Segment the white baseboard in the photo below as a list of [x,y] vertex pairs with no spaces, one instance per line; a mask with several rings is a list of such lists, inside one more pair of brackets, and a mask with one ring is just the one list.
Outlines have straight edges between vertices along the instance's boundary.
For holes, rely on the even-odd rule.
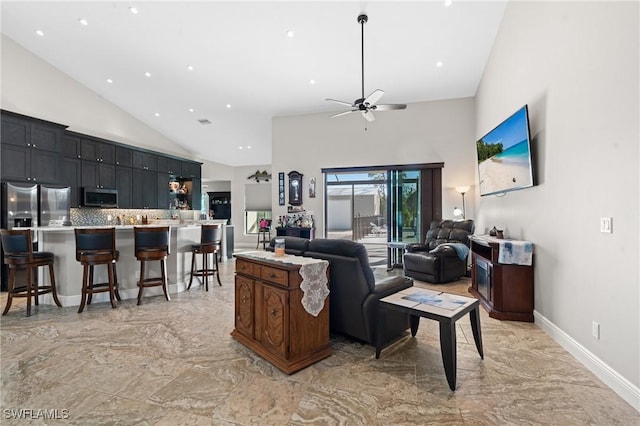
[[640,413],[640,388],[632,383],[592,353],[570,336],[559,328],[545,317],[536,311],[534,313],[535,323],[552,338],[622,398]]

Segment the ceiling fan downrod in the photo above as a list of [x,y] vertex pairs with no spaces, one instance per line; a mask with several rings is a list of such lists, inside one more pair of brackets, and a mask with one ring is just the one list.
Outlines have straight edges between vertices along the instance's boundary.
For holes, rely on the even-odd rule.
[[368,21],[368,17],[365,13],[358,16],[357,20],[361,27],[361,79],[362,83],[361,92],[361,102],[364,101],[364,44],[364,24]]

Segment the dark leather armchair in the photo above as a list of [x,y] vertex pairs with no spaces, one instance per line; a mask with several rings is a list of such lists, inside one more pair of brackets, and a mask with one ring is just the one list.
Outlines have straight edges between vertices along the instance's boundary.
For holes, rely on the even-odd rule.
[[[413,286],[413,280],[403,276],[387,276],[376,279],[369,263],[366,248],[361,244],[349,240],[333,239],[315,239],[310,241],[305,256],[328,260],[330,264],[330,327],[332,331],[350,336],[375,346],[378,327],[378,308],[380,299],[396,292]],[[409,318],[407,314],[391,311],[386,315],[385,328],[381,334],[382,342],[387,342],[397,339],[409,326]]]
[[[426,235],[424,244],[411,244],[407,246],[403,259],[403,266],[405,275],[423,281],[434,283],[444,283],[456,280],[465,275],[467,271],[468,248],[470,243],[469,235],[473,234],[475,227],[473,220],[454,221],[450,220],[433,221]],[[466,248],[462,247],[462,243]]]
[[[330,265],[330,328],[332,332],[349,336],[363,342],[375,345],[378,326],[378,305],[381,298],[413,286],[413,279],[402,276],[388,275],[383,271],[384,276],[375,276],[370,266],[366,249],[363,245],[349,240],[335,239],[317,239],[311,240],[295,237],[277,237],[285,239],[285,253],[328,260]],[[410,326],[408,315],[390,310],[386,315],[384,329],[381,336],[384,343],[397,339]],[[272,239],[268,250],[273,251],[275,239]]]

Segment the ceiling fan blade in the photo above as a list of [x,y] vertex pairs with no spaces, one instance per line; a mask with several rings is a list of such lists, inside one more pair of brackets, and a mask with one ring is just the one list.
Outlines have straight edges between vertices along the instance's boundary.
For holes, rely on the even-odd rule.
[[368,105],[371,106],[375,105],[380,98],[384,95],[384,91],[380,89],[376,89],[375,91],[370,94],[367,98],[365,98],[363,103]]
[[358,111],[358,109],[354,109],[354,110],[345,111],[340,113],[334,114],[330,116],[329,117],[329,118],[333,118],[348,114],[354,112]]
[[379,105],[375,105],[371,107],[373,109],[377,111],[397,110],[406,109],[407,105],[405,104],[381,104]]
[[328,98],[324,99],[327,101],[331,101],[342,105],[351,107],[353,106],[351,103],[334,99]]
[[361,111],[363,116],[367,121],[371,122],[375,121],[375,117],[372,111],[368,110]]

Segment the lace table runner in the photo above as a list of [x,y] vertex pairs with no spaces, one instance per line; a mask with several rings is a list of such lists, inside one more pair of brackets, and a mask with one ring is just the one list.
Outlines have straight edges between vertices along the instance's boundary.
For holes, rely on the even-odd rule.
[[241,253],[245,256],[291,264],[300,265],[300,273],[302,280],[300,287],[303,292],[302,304],[305,310],[313,316],[317,316],[323,308],[326,298],[330,292],[327,286],[327,280],[326,273],[329,262],[324,260],[292,255],[287,255],[276,258],[273,252],[256,251],[256,252]]

